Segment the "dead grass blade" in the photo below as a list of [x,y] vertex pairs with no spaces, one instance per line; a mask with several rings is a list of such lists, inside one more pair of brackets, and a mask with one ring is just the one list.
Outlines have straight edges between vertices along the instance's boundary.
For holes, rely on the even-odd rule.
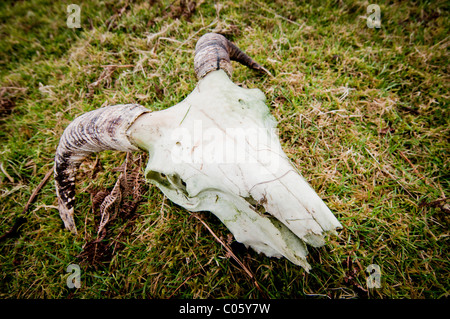
[[185,279],[175,290],[168,298],[169,299],[171,299],[184,284],[191,279],[201,274],[199,273],[195,273],[197,274],[194,274]]

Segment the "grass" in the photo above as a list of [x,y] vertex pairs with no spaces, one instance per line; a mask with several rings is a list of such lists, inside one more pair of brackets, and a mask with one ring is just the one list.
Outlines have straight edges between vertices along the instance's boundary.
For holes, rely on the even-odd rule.
[[[85,244],[96,237],[96,218],[92,212],[90,192],[113,187],[119,173],[113,170],[123,162],[125,154],[106,152],[90,159],[82,166],[77,185],[77,222],[80,234],[76,237],[64,230],[57,211],[53,178],[45,185],[28,211],[18,234],[0,242],[0,297],[5,298],[429,298],[443,298],[449,295],[449,109],[448,3],[443,1],[403,3],[379,1],[382,22],[380,29],[368,29],[365,18],[368,1],[273,2],[267,1],[197,1],[193,11],[188,1],[83,1],[81,8],[81,30],[66,27],[68,1],[7,1],[0,3],[0,234],[6,233],[18,218],[33,191],[53,164],[54,152],[63,129],[78,115],[105,105],[136,102],[154,110],[164,109],[178,103],[196,86],[193,68],[193,52],[197,38],[209,31],[221,31],[274,74],[274,78],[262,77],[236,64],[233,80],[246,86],[259,88],[267,95],[268,105],[279,124],[280,137],[285,151],[344,226],[337,237],[330,237],[325,247],[310,250],[308,260],[313,268],[309,274],[284,259],[271,259],[232,243],[233,252],[253,272],[261,291],[202,224],[188,212],[167,200],[157,188],[146,185],[142,203],[131,220],[118,219],[109,230],[109,242],[115,249],[103,262],[83,264],[79,256]],[[67,265],[81,264],[81,289],[67,289]],[[372,263],[381,267],[381,288],[368,290],[366,269]],[[229,231],[212,215],[204,212],[201,216],[218,237],[228,240]]]

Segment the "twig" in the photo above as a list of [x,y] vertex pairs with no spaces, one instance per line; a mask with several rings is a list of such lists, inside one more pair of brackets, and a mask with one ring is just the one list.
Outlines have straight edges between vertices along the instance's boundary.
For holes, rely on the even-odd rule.
[[0,242],[4,241],[6,239],[14,236],[17,232],[20,226],[22,226],[27,220],[23,215],[25,215],[28,210],[30,206],[34,201],[36,199],[37,195],[42,188],[48,181],[50,177],[53,173],[53,166],[46,174],[40,183],[34,190],[25,206],[22,211],[21,214],[22,216],[18,217],[9,231],[8,231],[4,234],[0,236]]
[[48,181],[50,177],[53,173],[53,165],[46,174],[40,183],[35,189],[29,199],[24,208],[22,212],[22,216],[23,215],[28,211],[29,207],[34,201],[35,200],[37,195],[42,188]]
[[195,214],[192,214],[192,216],[199,220],[205,227],[213,236],[226,250],[229,254],[241,267],[254,283],[259,292],[265,297],[266,297],[265,293],[263,292],[258,283],[255,277],[248,267],[245,266],[238,258],[233,252],[231,248],[218,237],[212,230],[202,219],[199,215]]

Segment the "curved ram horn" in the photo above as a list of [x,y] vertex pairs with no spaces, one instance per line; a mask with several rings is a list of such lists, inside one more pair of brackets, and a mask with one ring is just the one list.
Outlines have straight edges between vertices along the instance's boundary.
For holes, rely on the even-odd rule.
[[199,79],[203,78],[209,72],[222,69],[231,77],[232,73],[232,66],[230,60],[238,62],[252,69],[271,75],[271,73],[239,49],[238,47],[223,36],[215,33],[207,33],[200,38],[196,45],[194,63],[194,67],[196,74]]
[[130,104],[126,105],[120,105],[110,106],[86,113],[76,118],[65,130],[61,138],[56,151],[55,160],[55,177],[56,189],[59,205],[59,211],[66,228],[76,233],[76,227],[73,219],[75,190],[75,178],[76,172],[83,160],[92,153],[107,150],[130,151],[135,151],[139,149],[131,143],[127,136],[127,130],[138,117],[149,110],[139,105]]

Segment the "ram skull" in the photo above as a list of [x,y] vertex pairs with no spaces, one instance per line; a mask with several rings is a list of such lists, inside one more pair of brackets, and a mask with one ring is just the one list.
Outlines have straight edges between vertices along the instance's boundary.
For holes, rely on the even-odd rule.
[[209,33],[200,38],[196,46],[194,65],[199,82],[193,91],[180,103],[165,110],[153,112],[140,105],[132,104],[109,106],[89,112],[78,117],[65,129],[56,152],[55,161],[55,179],[60,215],[66,227],[76,234],[74,218],[75,174],[83,159],[92,153],[106,150],[131,151],[143,150],[150,154],[144,177],[151,183],[159,187],[170,200],[190,211],[211,211],[229,228],[237,241],[271,257],[284,257],[308,271],[311,267],[306,260],[307,252],[306,243],[315,247],[324,245],[324,233],[333,232],[342,226],[324,203],[291,163],[282,149],[275,130],[276,122],[265,103],[265,95],[258,89],[241,88],[230,80],[232,69],[230,60],[235,60],[253,69],[269,73],[224,37],[214,33]]

